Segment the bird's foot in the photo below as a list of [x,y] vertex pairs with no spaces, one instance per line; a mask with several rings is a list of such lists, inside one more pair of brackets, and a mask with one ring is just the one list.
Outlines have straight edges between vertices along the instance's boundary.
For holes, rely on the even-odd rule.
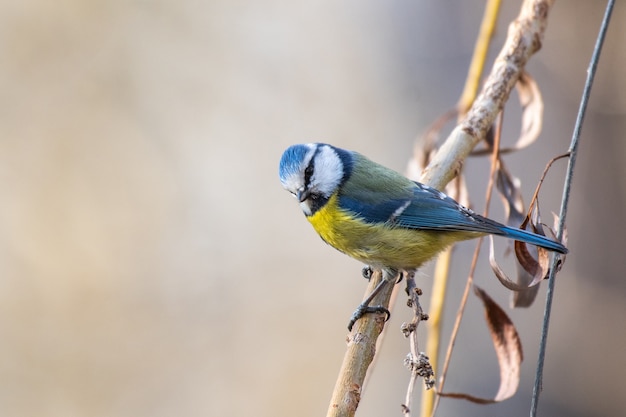
[[359,305],[352,315],[349,322],[348,326],[348,330],[351,331],[355,323],[366,314],[371,313],[385,313],[385,322],[389,320],[390,316],[390,311],[386,308],[381,305],[375,306],[369,306],[364,302]]
[[[389,278],[394,276],[395,272],[384,271],[382,279],[368,296],[357,308],[351,317],[348,326],[348,330],[351,331],[356,321],[368,313],[384,313],[386,317],[385,322],[390,318],[390,313],[388,309],[382,305],[374,306],[369,305],[374,299],[376,296],[389,281]],[[372,270],[368,266],[367,269]]]
[[369,281],[371,278],[373,274],[373,269],[368,265],[367,265],[362,268],[362,275],[365,279]]

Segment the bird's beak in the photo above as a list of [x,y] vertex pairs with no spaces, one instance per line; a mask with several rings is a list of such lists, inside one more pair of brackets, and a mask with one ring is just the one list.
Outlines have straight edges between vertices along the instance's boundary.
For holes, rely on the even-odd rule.
[[303,202],[307,199],[309,198],[310,193],[308,189],[302,188],[297,190],[296,196],[299,202]]

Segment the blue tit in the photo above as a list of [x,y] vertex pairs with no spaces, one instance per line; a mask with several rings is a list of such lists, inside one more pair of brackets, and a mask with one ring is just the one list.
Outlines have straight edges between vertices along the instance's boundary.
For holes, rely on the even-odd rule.
[[535,245],[563,254],[568,252],[562,244],[531,232],[509,227],[475,213],[438,190],[408,179],[402,175],[370,160],[359,153],[320,143],[291,145],[283,154],[279,166],[280,180],[284,188],[295,196],[308,220],[323,240],[338,250],[372,267],[391,270],[414,270],[453,243],[489,234],[498,235]]

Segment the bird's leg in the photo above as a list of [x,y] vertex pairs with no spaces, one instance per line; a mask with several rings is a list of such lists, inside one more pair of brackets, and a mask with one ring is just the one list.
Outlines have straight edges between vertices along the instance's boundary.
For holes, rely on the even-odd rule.
[[390,318],[390,313],[388,309],[381,305],[375,306],[371,306],[369,305],[372,301],[388,283],[391,280],[396,276],[397,272],[389,270],[383,270],[382,280],[358,307],[351,316],[348,326],[348,330],[352,332],[353,324],[367,313],[385,313],[386,317],[385,322]]

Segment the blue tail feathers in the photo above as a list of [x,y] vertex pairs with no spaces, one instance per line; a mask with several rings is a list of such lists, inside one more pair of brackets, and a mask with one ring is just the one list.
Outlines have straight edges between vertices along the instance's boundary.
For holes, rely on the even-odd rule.
[[524,242],[539,246],[549,250],[564,254],[568,253],[568,249],[560,243],[537,234],[520,229],[512,228],[505,226],[501,228],[502,235],[515,240]]

